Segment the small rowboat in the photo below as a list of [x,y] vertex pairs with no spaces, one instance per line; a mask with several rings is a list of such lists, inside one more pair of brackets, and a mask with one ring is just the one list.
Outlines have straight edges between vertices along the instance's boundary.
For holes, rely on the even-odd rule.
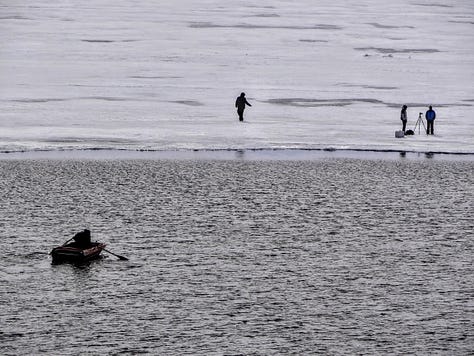
[[64,263],[62,262],[77,263],[82,263],[99,258],[101,252],[105,249],[106,245],[102,243],[96,242],[86,247],[80,247],[75,243],[65,245],[54,248],[51,252],[53,264]]

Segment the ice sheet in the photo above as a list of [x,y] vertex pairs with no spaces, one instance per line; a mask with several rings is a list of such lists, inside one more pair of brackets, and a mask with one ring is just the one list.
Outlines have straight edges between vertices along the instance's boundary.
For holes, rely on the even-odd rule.
[[[474,2],[467,0],[439,1],[390,1],[362,0],[355,2],[337,0],[261,1],[168,1],[138,2],[130,0],[100,0],[89,3],[65,1],[19,0],[0,2],[0,151],[78,149],[91,148],[165,150],[187,149],[316,148],[394,150],[474,153]],[[399,116],[402,104],[408,105],[408,128],[413,128],[419,113],[432,104],[437,113],[434,137],[423,133],[397,140],[393,132],[401,128]],[[253,106],[245,111],[245,122],[239,123],[233,103],[242,90]]]

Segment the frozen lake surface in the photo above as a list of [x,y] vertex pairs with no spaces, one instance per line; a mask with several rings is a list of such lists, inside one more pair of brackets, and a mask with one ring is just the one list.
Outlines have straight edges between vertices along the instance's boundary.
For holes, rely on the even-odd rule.
[[[328,148],[474,153],[474,2],[467,0],[443,2],[398,0],[386,2],[376,0],[346,1],[286,1],[160,1],[141,3],[130,0],[100,0],[88,3],[66,1],[18,0],[0,4],[0,151],[81,149],[90,148],[173,150],[179,149]],[[408,105],[408,128],[413,128],[419,112],[424,112],[432,104],[437,112],[434,136],[418,135],[395,140],[394,131],[400,128],[399,112],[403,103]],[[245,123],[238,123],[234,107],[235,98],[244,90],[253,107],[247,109]]]
[[[474,243],[473,232],[474,162],[427,159],[370,160],[342,158],[297,161],[191,160],[41,160],[1,160],[0,209],[0,355],[150,354],[155,355],[267,355],[279,354],[376,355],[469,355],[474,348],[472,294]],[[52,265],[47,252],[87,226],[95,239],[108,243],[108,250],[130,258],[125,262],[110,256],[87,266]]]

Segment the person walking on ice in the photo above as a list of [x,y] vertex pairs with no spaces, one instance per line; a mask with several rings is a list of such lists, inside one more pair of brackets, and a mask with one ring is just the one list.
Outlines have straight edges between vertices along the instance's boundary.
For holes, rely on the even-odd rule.
[[434,133],[434,121],[436,117],[436,113],[435,112],[432,108],[432,106],[429,106],[429,110],[425,113],[425,117],[427,121],[427,135],[431,134],[432,136]]
[[236,98],[235,107],[237,108],[237,112],[239,116],[239,121],[243,122],[242,121],[244,120],[243,115],[245,108],[246,105],[251,106],[253,106],[246,100],[245,95],[245,94],[243,91],[240,96]]

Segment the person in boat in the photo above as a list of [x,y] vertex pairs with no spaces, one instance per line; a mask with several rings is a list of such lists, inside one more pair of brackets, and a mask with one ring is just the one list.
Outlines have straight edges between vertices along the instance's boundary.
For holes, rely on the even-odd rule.
[[237,108],[237,112],[239,117],[239,121],[243,122],[242,121],[244,120],[243,115],[245,108],[246,105],[251,106],[253,106],[246,100],[245,95],[245,94],[243,91],[240,96],[236,98],[235,107]]
[[82,248],[86,248],[91,246],[91,237],[90,230],[86,229],[85,229],[84,230],[74,235],[76,236],[73,237],[76,246]]

